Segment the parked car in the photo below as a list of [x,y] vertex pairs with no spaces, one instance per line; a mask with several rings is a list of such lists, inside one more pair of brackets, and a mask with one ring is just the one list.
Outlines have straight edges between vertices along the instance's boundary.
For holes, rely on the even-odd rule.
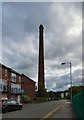
[[22,108],[22,104],[17,102],[18,101],[14,100],[9,99],[7,100],[2,100],[2,113],[4,113],[10,111],[17,110],[21,110]]
[[7,100],[9,99],[7,98],[0,98],[0,113],[2,113],[2,103]]

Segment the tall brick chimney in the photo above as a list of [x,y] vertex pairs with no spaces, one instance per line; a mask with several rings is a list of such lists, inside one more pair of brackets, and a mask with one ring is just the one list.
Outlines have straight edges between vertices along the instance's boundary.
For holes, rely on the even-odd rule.
[[43,25],[40,25],[39,28],[39,59],[38,72],[38,95],[41,96],[41,93],[42,95],[45,89],[45,83],[44,70],[44,50],[43,37],[43,32],[44,28]]

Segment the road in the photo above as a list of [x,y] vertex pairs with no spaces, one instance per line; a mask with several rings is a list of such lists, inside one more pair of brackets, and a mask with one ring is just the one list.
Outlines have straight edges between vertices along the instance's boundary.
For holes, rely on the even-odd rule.
[[[19,111],[14,111],[6,113],[1,116],[4,118],[39,118],[39,120],[41,120],[41,118],[45,118],[44,119],[48,117],[48,118],[52,116],[54,116],[51,118],[56,118],[57,115],[56,114],[57,111],[60,111],[60,109],[63,109],[64,103],[68,102],[65,100],[60,100],[58,101],[53,101],[42,103],[27,104],[23,105],[23,109]],[[61,115],[60,113],[59,116]]]

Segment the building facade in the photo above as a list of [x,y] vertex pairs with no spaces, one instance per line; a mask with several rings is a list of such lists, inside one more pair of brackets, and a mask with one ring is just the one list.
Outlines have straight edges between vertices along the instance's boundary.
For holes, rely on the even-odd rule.
[[19,102],[21,98],[21,75],[12,69],[8,67],[7,67],[4,65],[0,64],[0,98],[2,98],[15,99]]
[[0,64],[0,98],[2,98],[15,99],[19,102],[20,102],[22,93],[27,95],[31,97],[32,100],[35,96],[34,97],[35,93],[35,82],[26,76],[22,74],[20,74],[14,70],[10,68],[5,66],[6,65]]
[[35,97],[35,83],[37,82],[35,82],[27,76],[23,74],[22,75],[22,89],[24,90],[24,94],[30,97],[32,101]]

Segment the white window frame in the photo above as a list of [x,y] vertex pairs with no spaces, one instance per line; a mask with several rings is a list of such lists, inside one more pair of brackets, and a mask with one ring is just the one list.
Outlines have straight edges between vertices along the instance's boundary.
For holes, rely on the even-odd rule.
[[11,93],[21,93],[21,85],[20,84],[16,84],[12,83],[11,86]]
[[0,79],[2,76],[2,68],[0,66]]
[[17,75],[15,73],[11,73],[11,80],[12,82],[16,82],[17,80]]
[[5,76],[7,76],[8,71],[5,67]]
[[4,91],[4,85],[5,87],[7,92],[7,80],[0,80],[0,91]]
[[19,81],[21,84],[21,76],[19,76]]

